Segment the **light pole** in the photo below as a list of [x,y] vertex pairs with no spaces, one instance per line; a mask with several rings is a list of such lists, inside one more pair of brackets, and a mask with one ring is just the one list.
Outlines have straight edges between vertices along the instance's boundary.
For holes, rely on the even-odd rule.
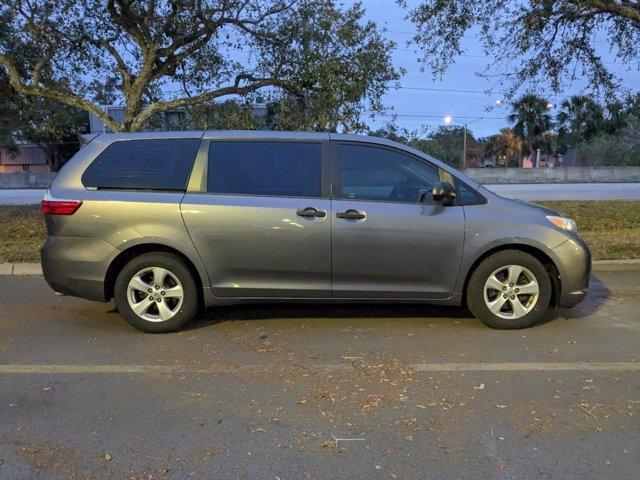
[[450,115],[446,115],[444,119],[445,124],[449,125],[453,122],[463,126],[463,155],[462,170],[466,169],[467,157],[467,135],[468,125],[477,121],[485,119],[481,117],[475,119],[470,122],[460,122],[455,119]]

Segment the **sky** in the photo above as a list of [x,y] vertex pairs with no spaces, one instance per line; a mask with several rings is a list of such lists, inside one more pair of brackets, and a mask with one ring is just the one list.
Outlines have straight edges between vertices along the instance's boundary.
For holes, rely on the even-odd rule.
[[[416,28],[404,18],[406,11],[399,7],[394,0],[363,0],[367,18],[376,22],[378,26],[387,28],[386,37],[396,42],[397,47],[392,56],[395,66],[406,68],[406,74],[400,81],[402,89],[388,92],[383,100],[398,116],[395,122],[400,126],[411,130],[418,129],[423,125],[434,127],[444,124],[443,118],[448,115],[455,117],[473,117],[462,120],[470,123],[469,128],[476,137],[484,137],[498,132],[500,128],[509,126],[505,118],[509,112],[508,105],[496,106],[499,95],[490,96],[483,93],[466,93],[446,91],[418,90],[424,88],[452,90],[462,90],[482,92],[490,88],[490,83],[475,74],[483,71],[488,61],[478,40],[471,38],[464,38],[465,56],[457,58],[441,80],[434,81],[430,71],[422,71],[415,52],[417,46],[407,44]],[[608,66],[623,79],[623,83],[633,91],[640,90],[640,74],[637,70],[629,71],[622,65],[614,63]],[[608,51],[606,38],[599,38],[597,43],[606,62],[614,62],[614,58]],[[568,87],[562,94],[570,95],[579,93],[585,86],[577,82]],[[374,120],[366,120],[374,128],[381,126],[391,119],[379,117]],[[551,102],[560,103],[565,96],[556,97],[552,96]],[[418,0],[409,0],[409,6],[418,4]],[[491,111],[485,110],[493,105]]]

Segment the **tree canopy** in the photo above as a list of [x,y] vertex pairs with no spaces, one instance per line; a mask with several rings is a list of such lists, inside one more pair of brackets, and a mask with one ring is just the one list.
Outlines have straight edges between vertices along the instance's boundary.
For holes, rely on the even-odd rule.
[[506,168],[512,160],[516,160],[522,151],[522,141],[511,128],[501,128],[499,134],[491,135],[486,141],[484,147],[484,154],[488,156],[495,156],[496,160],[496,164],[502,163]]
[[[507,97],[513,97],[523,87],[550,86],[555,92],[583,77],[591,90],[611,96],[619,93],[620,79],[615,76],[600,55],[602,51],[610,51],[621,64],[637,71],[640,67],[639,49],[640,41],[640,3],[635,0],[525,0],[521,1],[503,0],[420,0],[417,6],[409,11],[408,17],[418,29],[414,39],[422,48],[421,59],[439,77],[463,51],[463,38],[470,35],[478,37],[489,59],[484,75],[504,87]],[[607,39],[604,44],[597,44],[596,37]],[[402,5],[406,5],[406,0],[397,0]]]
[[527,94],[512,103],[512,111],[507,120],[514,125],[513,130],[522,140],[527,154],[533,155],[536,149],[541,147],[544,142],[544,135],[552,128],[552,118],[549,112],[549,102],[543,98],[533,94]]
[[85,112],[79,109],[65,105],[50,99],[39,97],[27,97],[18,93],[11,87],[5,74],[0,70],[0,140],[1,147],[11,153],[15,151],[17,141],[24,141],[39,145],[44,152],[51,167],[56,170],[79,149],[78,135],[88,131],[89,120]]
[[558,133],[562,142],[566,144],[576,144],[582,141],[587,140],[601,131],[604,125],[604,116],[603,109],[600,105],[590,98],[582,95],[577,95],[562,101],[557,117],[557,121]]
[[[337,124],[352,128],[365,108],[375,113],[383,108],[380,99],[390,83],[399,78],[399,71],[392,66],[390,54],[393,44],[383,38],[374,23],[363,21],[364,12],[359,2],[347,8],[337,6],[333,0],[0,0],[0,68],[4,69],[13,88],[19,93],[47,98],[94,114],[115,131],[139,131],[159,112],[204,104],[223,97],[249,95],[261,89],[275,89],[301,105],[322,106],[312,124],[317,129],[335,128]],[[124,120],[119,122],[111,118],[100,105],[106,97],[125,105]]]

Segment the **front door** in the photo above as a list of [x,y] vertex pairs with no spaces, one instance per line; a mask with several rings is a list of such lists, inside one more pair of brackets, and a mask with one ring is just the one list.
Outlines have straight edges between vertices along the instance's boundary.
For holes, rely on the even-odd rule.
[[207,269],[214,294],[220,297],[330,297],[331,265],[331,201],[322,194],[326,189],[327,155],[322,155],[327,145],[321,142],[254,141],[212,141],[209,150],[206,192],[186,194],[181,207],[186,227]]
[[[449,297],[453,292],[461,260],[465,226],[463,206],[446,206],[433,202],[430,193],[436,181],[455,181],[449,173],[424,160],[393,148],[348,142],[336,142],[334,149],[332,209],[332,289],[334,298],[421,298],[440,299]],[[420,197],[426,197],[426,202],[420,203]]]

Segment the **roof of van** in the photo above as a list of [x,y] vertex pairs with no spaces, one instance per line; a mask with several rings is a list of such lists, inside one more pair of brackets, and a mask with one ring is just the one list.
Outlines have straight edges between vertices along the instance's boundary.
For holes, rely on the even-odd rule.
[[132,139],[175,138],[231,139],[254,139],[307,140],[327,140],[360,141],[391,146],[397,146],[402,145],[403,148],[411,148],[404,145],[383,138],[364,135],[353,135],[323,132],[285,131],[257,130],[211,130],[207,131],[162,131],[123,133],[103,133],[96,135],[104,141],[112,141]]

